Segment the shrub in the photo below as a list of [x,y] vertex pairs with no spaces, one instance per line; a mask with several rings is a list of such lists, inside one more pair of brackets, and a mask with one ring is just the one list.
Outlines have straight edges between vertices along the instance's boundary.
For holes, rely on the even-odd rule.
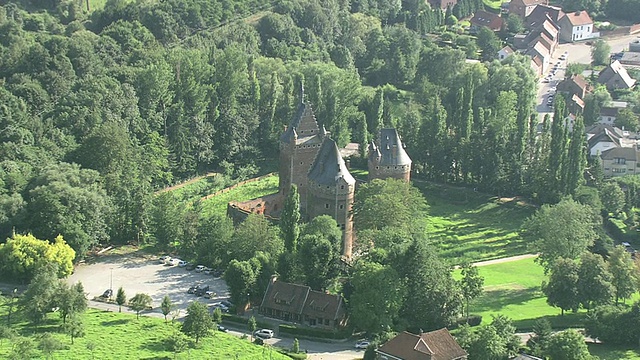
[[346,329],[330,331],[321,329],[309,328],[296,327],[295,325],[285,324],[279,324],[279,332],[287,334],[303,336],[319,338],[332,339],[345,339],[350,337],[351,333],[350,329]]
[[470,314],[468,318],[468,323],[466,317],[458,318],[456,321],[456,325],[459,326],[467,323],[471,326],[477,326],[481,324],[482,320],[482,316],[478,315]]

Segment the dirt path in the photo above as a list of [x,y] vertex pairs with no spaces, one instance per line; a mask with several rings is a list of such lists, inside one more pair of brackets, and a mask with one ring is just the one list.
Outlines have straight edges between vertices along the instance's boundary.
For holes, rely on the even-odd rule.
[[484,261],[473,263],[473,265],[478,267],[496,264],[516,261],[525,259],[534,258],[538,256],[537,254],[523,254],[525,255],[521,255],[504,258],[497,259]]
[[207,177],[209,177],[217,175],[219,173],[212,172],[205,174],[205,175],[193,178],[185,182],[178,184],[159,190],[154,193],[156,195],[166,192],[175,190],[183,187],[196,182]]

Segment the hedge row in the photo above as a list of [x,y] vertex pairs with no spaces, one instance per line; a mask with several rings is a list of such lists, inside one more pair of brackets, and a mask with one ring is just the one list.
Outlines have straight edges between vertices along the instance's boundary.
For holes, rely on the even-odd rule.
[[296,327],[295,325],[285,324],[279,324],[279,333],[317,338],[334,339],[345,339],[350,337],[351,333],[350,329],[345,329],[338,331],[333,331],[325,330],[321,329]]
[[[246,327],[248,327],[248,319],[243,317],[231,314],[223,314],[222,321],[225,322],[229,322],[237,324],[241,324],[245,326]],[[271,328],[272,324],[260,320],[256,318],[256,323],[258,328]]]
[[614,239],[620,242],[625,241],[631,241],[635,239],[637,235],[633,232],[629,232],[627,226],[624,221],[619,219],[613,218],[608,218],[606,224],[607,229]]

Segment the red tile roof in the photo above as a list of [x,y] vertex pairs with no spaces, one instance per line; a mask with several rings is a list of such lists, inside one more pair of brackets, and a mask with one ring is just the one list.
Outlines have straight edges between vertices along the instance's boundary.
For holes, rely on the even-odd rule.
[[565,16],[573,26],[575,26],[588,25],[593,24],[593,20],[590,18],[589,14],[585,11],[575,11],[577,12],[570,13],[566,13]]
[[486,26],[492,30],[496,31],[501,29],[503,25],[503,19],[498,15],[481,10],[478,10],[474,15],[470,21],[473,25],[480,26]]
[[450,334],[446,328],[418,335],[416,335],[406,332],[400,333],[377,350],[380,354],[386,354],[404,360],[450,360],[467,359],[467,354]]

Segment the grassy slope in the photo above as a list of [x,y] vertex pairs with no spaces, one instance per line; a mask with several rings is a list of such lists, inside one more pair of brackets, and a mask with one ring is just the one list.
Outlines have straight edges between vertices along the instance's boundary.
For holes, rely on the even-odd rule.
[[[75,344],[71,345],[69,337],[56,333],[60,322],[56,315],[50,314],[46,325],[41,327],[41,331],[52,331],[66,345],[67,349],[56,352],[53,358],[64,359],[92,359],[92,353],[87,349],[87,344],[91,342],[96,345],[93,356],[98,359],[174,359],[174,354],[166,349],[167,338],[177,329],[178,325],[165,324],[163,319],[143,317],[136,321],[135,315],[100,311],[91,309],[84,316],[85,329],[86,333],[85,337],[75,339]],[[269,355],[270,349],[251,344],[248,340],[242,340],[224,333],[216,332],[215,336],[201,339],[197,347],[178,355],[177,359],[234,359],[265,359],[264,352],[273,359],[289,359],[273,349]],[[11,344],[5,339],[0,347],[0,358],[6,358],[11,349]],[[25,322],[17,324],[23,335],[34,336],[29,326]]]
[[527,252],[526,244],[518,233],[523,221],[534,212],[533,208],[516,200],[501,202],[498,198],[476,192],[463,188],[448,187],[421,182],[414,182],[414,185],[421,189],[430,207],[429,211],[428,232],[430,239],[436,243],[444,258],[453,259],[458,263],[462,260],[477,261],[523,254]]
[[222,215],[226,214],[227,203],[231,201],[244,201],[256,198],[262,196],[275,193],[278,191],[278,176],[270,176],[262,180],[246,184],[206,200],[202,202],[203,215],[208,216],[215,214]]

